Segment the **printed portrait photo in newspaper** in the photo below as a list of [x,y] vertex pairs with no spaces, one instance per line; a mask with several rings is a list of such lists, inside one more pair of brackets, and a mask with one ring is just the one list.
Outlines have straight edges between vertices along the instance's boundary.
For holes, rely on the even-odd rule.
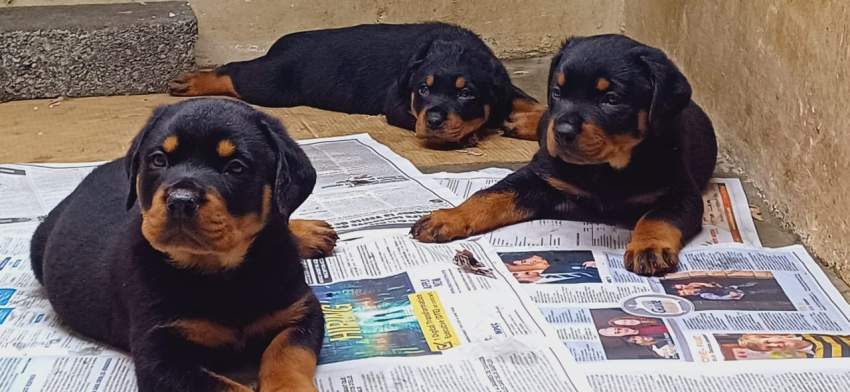
[[669,274],[659,280],[666,293],[684,298],[693,303],[695,311],[718,310],[741,311],[796,311],[795,307],[771,272],[767,271],[695,271]]
[[590,309],[596,330],[608,360],[625,359],[679,359],[676,344],[666,324],[662,319],[628,314],[620,309]]
[[591,251],[550,251],[515,252],[500,252],[499,255],[502,259],[506,267],[521,284],[567,284],[590,283],[601,283],[601,281],[595,260]]
[[721,348],[724,359],[728,361],[739,360],[782,359],[813,358],[845,358],[850,357],[850,336],[844,335],[800,334],[715,334],[714,337]]

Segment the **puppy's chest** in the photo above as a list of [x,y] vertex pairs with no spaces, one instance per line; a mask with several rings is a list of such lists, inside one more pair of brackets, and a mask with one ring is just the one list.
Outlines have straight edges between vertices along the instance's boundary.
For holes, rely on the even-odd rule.
[[602,209],[608,209],[617,207],[642,206],[654,204],[670,190],[669,180],[662,174],[656,175],[641,173],[618,173],[612,174],[604,173],[599,175],[592,174],[584,176],[569,177],[561,179],[557,178],[548,179],[549,184],[563,193],[570,199],[577,202]]
[[[272,273],[266,276],[233,276],[227,279],[181,274],[163,278],[159,285],[151,287],[151,294],[159,299],[153,310],[162,321],[160,325],[174,329],[189,341],[208,348],[241,350],[253,341],[271,338],[279,332],[298,323],[308,315],[314,297],[306,286],[295,284],[284,274]],[[270,276],[279,276],[281,279],[271,279]]]
[[217,308],[213,308],[206,305],[192,311],[185,309],[172,317],[166,326],[173,328],[187,340],[199,345],[210,348],[240,351],[254,342],[268,340],[280,332],[299,323],[309,315],[312,296],[307,292],[293,302],[285,305],[263,303],[259,297],[254,305],[244,305],[240,308],[222,304]]

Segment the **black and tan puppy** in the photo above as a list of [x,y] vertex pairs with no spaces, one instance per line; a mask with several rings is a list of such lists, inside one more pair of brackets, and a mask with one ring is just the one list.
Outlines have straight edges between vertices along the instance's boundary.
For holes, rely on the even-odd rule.
[[625,265],[631,271],[645,275],[660,275],[676,269],[680,247],[700,231],[703,208],[701,192],[712,174],[716,159],[716,140],[710,120],[691,99],[691,88],[687,80],[662,52],[620,35],[568,39],[552,62],[549,75],[549,108],[540,121],[539,136],[540,149],[529,164],[490,188],[478,192],[457,208],[436,211],[420,220],[411,230],[415,238],[428,242],[441,242],[481,233],[522,221],[541,218],[576,219],[629,225],[635,229],[625,254]]
[[293,33],[280,38],[264,56],[250,61],[230,63],[212,71],[184,74],[169,84],[169,93],[180,96],[229,95],[262,106],[287,107],[303,105],[347,113],[385,114],[389,124],[412,130],[429,145],[475,145],[478,130],[503,127],[507,135],[536,141],[537,119],[544,108],[512,84],[504,67],[479,37],[466,29],[441,23],[400,25],[380,24]]
[[45,285],[49,300],[64,322],[81,334],[129,351],[134,359],[140,391],[251,391],[217,372],[260,360],[259,386],[261,391],[315,391],[313,379],[323,335],[323,318],[319,304],[304,280],[297,241],[328,245],[319,252],[331,250],[336,234],[323,222],[289,221],[289,216],[311,192],[317,176],[306,156],[277,121],[241,102],[217,99],[196,99],[158,108],[131,145],[128,155],[94,170],[41,224],[32,239],[32,265],[37,278]]

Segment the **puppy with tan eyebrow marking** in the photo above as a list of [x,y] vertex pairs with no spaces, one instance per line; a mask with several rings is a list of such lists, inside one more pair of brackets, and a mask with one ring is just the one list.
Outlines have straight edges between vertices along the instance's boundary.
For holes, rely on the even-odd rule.
[[506,136],[537,140],[537,123],[545,107],[512,84],[506,69],[487,46],[475,33],[460,27],[443,23],[420,23],[416,24],[372,24],[292,33],[279,38],[264,56],[248,61],[233,62],[209,71],[192,72],[181,75],[169,84],[169,93],[177,96],[228,95],[253,104],[276,107],[309,106],[346,113],[384,114],[389,124],[413,131],[428,146],[441,148],[474,145],[483,130],[503,128]]
[[221,373],[231,368],[258,363],[260,391],[316,391],[313,381],[324,329],[320,305],[305,281],[300,257],[326,256],[334,247],[337,235],[326,222],[288,219],[291,213],[311,194],[317,175],[303,151],[287,134],[281,123],[241,102],[217,99],[196,99],[158,108],[134,140],[126,157],[97,168],[51,212],[34,234],[31,246],[32,267],[38,280],[45,286],[49,300],[61,319],[78,333],[131,352],[140,391],[252,391]]
[[691,100],[691,88],[687,80],[663,52],[620,35],[603,35],[568,40],[554,58],[550,67],[548,108],[539,121],[539,150],[530,163],[491,187],[475,194],[456,208],[436,211],[417,222],[410,231],[416,239],[428,242],[442,242],[474,235],[526,220],[547,218],[595,221],[625,225],[634,229],[624,257],[625,268],[638,274],[660,275],[676,269],[679,249],[701,229],[703,206],[701,194],[714,169],[717,149],[713,126],[701,108]]

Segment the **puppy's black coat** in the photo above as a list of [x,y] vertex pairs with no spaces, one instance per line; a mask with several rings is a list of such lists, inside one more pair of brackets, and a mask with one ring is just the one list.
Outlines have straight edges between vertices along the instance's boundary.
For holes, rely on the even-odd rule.
[[703,207],[701,193],[714,170],[717,150],[714,130],[708,117],[691,98],[691,88],[685,77],[662,52],[620,35],[603,35],[568,40],[553,60],[550,68],[548,108],[539,123],[540,149],[529,164],[493,186],[477,193],[457,208],[438,211],[420,220],[412,229],[413,236],[423,241],[449,241],[526,220],[542,218],[575,219],[634,225],[633,235],[625,255],[626,268],[647,275],[659,275],[675,269],[680,248],[700,230]]
[[[304,105],[345,113],[386,114],[389,124],[416,131],[417,136],[435,144],[474,143],[474,136],[479,129],[505,127],[510,135],[536,140],[536,125],[524,121],[524,113],[543,111],[536,101],[512,85],[506,70],[480,38],[466,29],[441,23],[399,25],[379,24],[293,33],[280,38],[264,56],[250,61],[230,63],[211,72],[200,72],[183,75],[170,84],[169,93],[188,96],[222,94],[238,97],[248,102],[265,106],[284,107]],[[509,118],[513,110],[518,116]]]
[[289,215],[311,192],[317,176],[305,154],[277,121],[239,102],[215,99],[198,99],[158,108],[134,141],[127,156],[95,169],[70,196],[61,202],[38,228],[32,240],[32,267],[59,316],[75,331],[131,352],[135,362],[139,388],[143,391],[245,391],[251,390],[214,372],[261,359],[259,384],[264,391],[284,386],[307,391],[314,390],[312,378],[323,335],[323,319],[319,304],[306,284],[296,244],[288,226]]

